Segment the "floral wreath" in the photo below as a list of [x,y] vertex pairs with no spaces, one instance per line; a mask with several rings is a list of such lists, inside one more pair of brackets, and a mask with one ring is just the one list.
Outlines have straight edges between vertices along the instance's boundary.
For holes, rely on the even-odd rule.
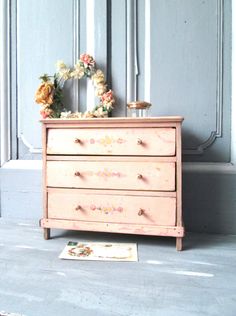
[[[104,74],[101,70],[96,68],[96,63],[92,56],[85,54],[81,54],[73,69],[69,69],[63,61],[58,61],[56,65],[58,71],[52,76],[45,74],[39,78],[43,81],[42,82],[35,93],[35,102],[41,105],[40,113],[44,119],[47,118],[70,118],[103,117],[107,117],[110,112],[112,111],[115,101],[112,90],[107,90],[107,86]],[[91,111],[87,111],[84,113],[79,112],[71,113],[71,111],[66,111],[62,102],[63,94],[63,87],[66,81],[70,79],[81,79],[85,77],[91,79],[96,89],[94,94],[100,98],[100,103]]]

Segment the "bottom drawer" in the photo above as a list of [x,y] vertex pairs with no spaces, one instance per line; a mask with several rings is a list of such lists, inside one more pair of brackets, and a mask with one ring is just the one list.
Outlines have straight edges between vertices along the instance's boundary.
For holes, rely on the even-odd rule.
[[156,196],[155,194],[147,196],[142,196],[124,193],[122,194],[113,194],[102,191],[101,192],[95,191],[97,192],[90,191],[85,193],[84,190],[74,189],[48,189],[48,218],[55,219],[75,220],[117,223],[124,223],[145,224],[175,226],[176,222],[176,198],[167,196]]

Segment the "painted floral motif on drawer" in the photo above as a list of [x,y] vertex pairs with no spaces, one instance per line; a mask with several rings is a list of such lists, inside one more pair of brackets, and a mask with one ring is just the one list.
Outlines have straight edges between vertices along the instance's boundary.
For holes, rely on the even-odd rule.
[[107,146],[114,144],[122,144],[126,142],[126,140],[122,138],[115,138],[107,135],[102,138],[98,139],[93,138],[87,139],[80,141],[83,143],[89,143],[93,145],[94,144],[100,144],[106,147]]
[[82,175],[85,176],[97,176],[104,179],[115,177],[120,178],[120,177],[124,177],[125,175],[120,172],[113,171],[106,168],[104,170],[100,170],[96,172],[92,171],[86,171],[82,172]]
[[91,205],[90,206],[90,210],[94,211],[98,211],[97,210],[104,214],[113,214],[115,212],[122,213],[123,211],[123,207],[119,206],[118,207],[112,206],[97,206],[93,204]]

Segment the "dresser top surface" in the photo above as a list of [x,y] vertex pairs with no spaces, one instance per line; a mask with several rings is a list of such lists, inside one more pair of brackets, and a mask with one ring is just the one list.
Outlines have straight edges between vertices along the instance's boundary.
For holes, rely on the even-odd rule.
[[129,125],[138,124],[147,124],[152,123],[156,124],[161,123],[180,123],[185,119],[181,116],[161,116],[159,117],[135,118],[127,117],[123,117],[101,118],[93,118],[71,119],[52,119],[54,118],[40,120],[41,123],[46,124],[58,124],[62,125],[64,124],[66,125],[71,124],[90,125],[88,124],[106,125],[121,124],[119,125],[126,124],[131,124]]

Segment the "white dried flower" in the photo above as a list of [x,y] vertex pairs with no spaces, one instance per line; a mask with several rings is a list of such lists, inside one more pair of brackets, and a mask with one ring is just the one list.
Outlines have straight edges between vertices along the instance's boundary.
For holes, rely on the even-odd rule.
[[63,69],[67,68],[67,67],[63,60],[58,60],[56,63],[56,67],[59,72],[62,68]]

